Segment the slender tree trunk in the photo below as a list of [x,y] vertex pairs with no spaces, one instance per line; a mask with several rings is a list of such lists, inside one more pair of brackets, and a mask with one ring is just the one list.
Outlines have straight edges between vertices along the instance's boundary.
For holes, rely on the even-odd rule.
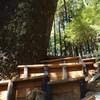
[[63,32],[64,38],[63,36],[64,48],[64,56],[68,55],[67,54],[66,51],[67,49],[65,37],[65,19],[64,18],[65,16],[63,14],[63,30],[64,34]]
[[64,4],[64,8],[65,12],[64,10],[65,14],[66,21],[67,23],[67,9],[66,4],[66,0],[63,0]]
[[90,44],[88,40],[87,41],[87,46],[89,55],[91,52],[90,48]]
[[75,47],[75,55],[78,56],[78,49],[79,48]]
[[83,57],[82,48],[81,44],[79,48],[80,52],[80,56]]
[[60,20],[58,26],[59,24],[59,36],[60,48],[60,53],[62,57],[62,40],[61,31],[60,27],[61,28],[60,24]]
[[54,55],[56,56],[57,55],[56,44],[56,30],[55,21],[55,17],[54,19]]

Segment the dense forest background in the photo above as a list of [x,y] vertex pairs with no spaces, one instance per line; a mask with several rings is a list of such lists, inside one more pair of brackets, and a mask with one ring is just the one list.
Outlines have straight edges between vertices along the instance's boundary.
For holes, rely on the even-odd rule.
[[98,53],[99,56],[100,54],[98,50],[99,45],[100,47],[100,38],[98,41],[97,36],[99,33],[100,35],[100,1],[98,0],[59,0],[58,3],[57,10],[56,12],[54,21],[52,29],[50,42],[49,44],[48,55],[57,56],[77,56],[79,55],[84,56],[88,55],[89,56],[94,56]]

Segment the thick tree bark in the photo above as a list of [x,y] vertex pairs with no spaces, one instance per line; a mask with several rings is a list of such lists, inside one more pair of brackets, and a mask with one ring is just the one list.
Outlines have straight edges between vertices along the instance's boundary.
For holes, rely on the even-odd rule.
[[0,3],[1,6],[0,11],[1,11],[0,14],[1,19],[0,20],[0,37],[2,37],[0,41],[1,41],[1,49],[5,52],[10,52],[16,55],[17,59],[20,64],[28,64],[37,63],[41,60],[45,58],[47,54],[47,49],[49,42],[50,33],[54,16],[55,10],[56,10],[57,0],[1,0]]

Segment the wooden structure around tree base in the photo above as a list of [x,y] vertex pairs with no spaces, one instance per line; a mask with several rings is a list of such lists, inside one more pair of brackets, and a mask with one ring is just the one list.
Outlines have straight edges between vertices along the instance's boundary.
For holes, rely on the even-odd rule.
[[[20,79],[12,81],[11,82],[9,85],[8,82],[4,83],[0,83],[0,91],[7,90],[8,88],[8,100],[15,100],[15,97],[17,97],[17,100],[25,100],[27,92],[35,88],[43,89],[44,92],[48,92],[46,94],[48,98],[48,99],[45,100],[78,100],[84,96],[85,92],[84,87],[85,83],[84,78],[84,68],[83,64],[78,62],[74,63],[59,63],[55,62],[57,63],[45,64],[27,65],[19,65],[18,67],[19,71],[19,75],[23,74],[26,76],[22,78],[24,79]],[[86,66],[87,74],[88,74],[91,69],[95,70],[94,65],[93,67],[94,62],[90,62],[86,61],[87,62],[84,62]],[[40,77],[33,76],[35,77],[30,77],[32,73],[33,74],[41,74],[41,73],[43,74],[38,76]],[[73,79],[72,74],[75,76],[76,73],[77,75],[78,76],[74,77]],[[46,76],[50,79],[46,80],[46,79],[47,78],[43,76]],[[80,73],[81,75],[78,74]],[[52,97],[51,99],[49,98]]]

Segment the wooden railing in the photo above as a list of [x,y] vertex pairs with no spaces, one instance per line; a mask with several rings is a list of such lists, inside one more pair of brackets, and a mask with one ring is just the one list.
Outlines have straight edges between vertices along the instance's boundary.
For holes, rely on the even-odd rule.
[[[43,64],[29,65],[19,65],[18,67],[20,71],[19,70],[20,74],[22,74],[26,77],[32,76],[30,75],[33,74],[34,76],[37,75],[45,74],[45,69],[48,71],[46,72],[49,76],[51,80],[56,80],[61,79],[59,80],[66,78],[64,77],[68,78],[72,78],[70,77],[75,78],[71,76],[72,73],[70,72],[75,72],[77,73],[73,75],[76,75],[78,77],[83,77],[84,76],[83,73],[83,65],[81,64],[76,63],[76,64],[61,63],[59,64]],[[65,74],[68,76],[63,75]]]
[[44,60],[39,63],[48,63],[46,64],[51,63],[74,63],[72,62],[77,63],[80,61],[80,57],[76,56],[78,57],[67,57],[55,59],[48,60]]
[[[33,73],[33,76],[38,75],[43,75],[45,72],[44,68],[45,69],[46,67],[47,72],[51,79],[51,80],[54,79],[54,80],[57,79],[55,80],[66,78],[74,78],[81,77],[85,75],[86,77],[90,72],[90,74],[94,73],[92,72],[95,71],[94,63],[94,59],[85,59],[83,60],[79,58],[81,57],[70,57],[66,58],[56,59],[44,61],[42,61],[46,63],[45,64],[41,64],[29,65],[19,65],[18,68],[21,76],[22,73],[23,75],[23,77],[30,77]],[[64,77],[65,76],[67,77]]]

